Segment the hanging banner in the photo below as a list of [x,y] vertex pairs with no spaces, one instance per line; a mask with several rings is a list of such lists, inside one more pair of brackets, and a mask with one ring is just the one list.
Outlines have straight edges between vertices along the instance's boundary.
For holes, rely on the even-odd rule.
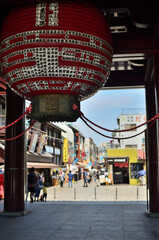
[[43,148],[44,144],[45,136],[44,134],[41,134],[39,141],[38,148],[37,149],[37,153],[40,153],[41,155]]
[[35,153],[33,152],[35,152],[35,148],[37,143],[38,135],[37,133],[33,133],[31,136],[31,140],[29,148],[29,152]]
[[92,165],[92,162],[90,162],[85,166],[88,167]]
[[77,163],[78,159],[77,157],[74,162],[71,164],[73,165]]
[[68,138],[64,138],[63,145],[63,162],[68,162]]

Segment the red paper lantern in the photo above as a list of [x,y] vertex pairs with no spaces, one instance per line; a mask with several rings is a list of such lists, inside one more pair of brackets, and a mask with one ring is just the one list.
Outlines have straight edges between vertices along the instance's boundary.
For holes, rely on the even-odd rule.
[[33,101],[33,117],[41,121],[75,121],[78,117],[78,113],[71,108],[73,103],[79,106],[81,101],[91,96],[101,88],[106,82],[110,72],[112,57],[112,44],[110,31],[104,15],[101,10],[96,5],[80,1],[69,2],[61,1],[62,2],[46,3],[13,8],[7,15],[2,26],[1,37],[1,68],[4,78],[9,86],[18,94]]

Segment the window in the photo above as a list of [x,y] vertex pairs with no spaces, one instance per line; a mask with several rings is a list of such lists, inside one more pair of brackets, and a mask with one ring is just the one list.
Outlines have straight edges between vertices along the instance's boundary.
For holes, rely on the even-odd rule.
[[125,145],[125,148],[137,148],[137,145]]
[[52,146],[53,144],[53,137],[52,139],[53,134],[53,130],[48,127],[47,127],[46,131],[48,136],[47,144],[48,146]]
[[56,155],[54,159],[55,159],[54,162],[56,165],[60,165],[60,156],[58,156]]

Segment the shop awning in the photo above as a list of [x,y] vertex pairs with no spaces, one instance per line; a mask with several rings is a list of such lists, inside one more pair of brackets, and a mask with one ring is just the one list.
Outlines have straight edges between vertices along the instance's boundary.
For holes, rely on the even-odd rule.
[[138,149],[137,152],[137,158],[140,160],[145,160],[145,151],[142,150],[144,149]]
[[27,152],[27,161],[30,162],[39,162],[43,163],[41,162],[48,163],[52,163],[53,154],[52,156],[51,154],[46,152],[45,154],[40,154]]
[[[27,168],[33,168],[31,167],[38,168],[58,168],[61,166],[51,163],[45,163],[31,162],[27,162]],[[0,165],[0,169],[5,167],[4,166],[3,164],[1,167]]]
[[27,168],[33,168],[31,167],[38,168],[52,168],[50,169],[55,168],[59,168],[59,166],[55,164],[51,163],[45,163],[31,162],[27,162]]

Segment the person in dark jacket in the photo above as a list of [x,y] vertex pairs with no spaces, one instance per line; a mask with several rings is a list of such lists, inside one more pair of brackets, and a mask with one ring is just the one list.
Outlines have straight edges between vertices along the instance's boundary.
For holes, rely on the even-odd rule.
[[74,177],[75,182],[77,183],[78,179],[78,175],[77,172],[75,172]]
[[32,167],[29,172],[28,177],[28,192],[30,192],[30,201],[32,204],[34,200],[33,199],[35,193],[36,185],[36,179],[37,181],[36,175],[34,171],[35,171],[34,167]]

